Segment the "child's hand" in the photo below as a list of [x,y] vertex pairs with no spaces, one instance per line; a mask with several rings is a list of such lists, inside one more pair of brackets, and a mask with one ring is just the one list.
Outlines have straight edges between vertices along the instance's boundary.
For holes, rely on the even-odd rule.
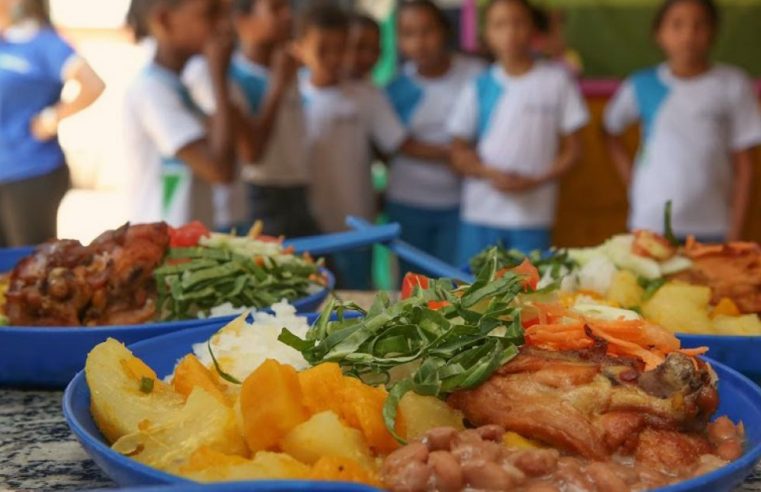
[[536,187],[541,184],[540,180],[515,173],[498,173],[492,177],[491,182],[494,187],[500,191],[505,192],[519,193],[528,191]]
[[204,49],[204,53],[213,74],[222,75],[226,77],[232,55],[235,45],[235,36],[232,24],[228,19],[220,19],[215,27],[215,32],[207,43]]
[[299,63],[293,53],[291,45],[287,45],[277,48],[273,55],[272,68],[273,82],[273,86],[278,89],[282,90],[289,86],[295,79],[299,67]]

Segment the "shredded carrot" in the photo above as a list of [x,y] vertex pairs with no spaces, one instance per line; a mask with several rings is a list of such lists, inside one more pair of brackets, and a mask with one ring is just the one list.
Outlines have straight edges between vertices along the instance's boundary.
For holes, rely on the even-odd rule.
[[685,251],[690,258],[697,258],[716,254],[731,253],[740,254],[750,252],[758,252],[760,248],[759,244],[751,242],[743,242],[739,241],[723,244],[703,244],[698,242],[693,236],[689,236],[686,242]]
[[681,349],[680,341],[670,332],[659,326],[640,319],[632,320],[602,320],[587,318],[576,312],[564,309],[561,305],[536,303],[532,305],[538,313],[539,322],[525,328],[526,344],[552,350],[577,350],[592,347],[595,337],[607,342],[607,350],[610,355],[634,357],[644,362],[647,370],[657,367],[661,364],[669,353],[678,351],[691,357],[696,357],[705,353],[708,349]]

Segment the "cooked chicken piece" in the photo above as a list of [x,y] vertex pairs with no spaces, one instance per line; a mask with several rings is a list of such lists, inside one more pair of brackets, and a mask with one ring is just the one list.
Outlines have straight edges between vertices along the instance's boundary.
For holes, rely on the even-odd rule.
[[716,408],[718,399],[711,370],[702,362],[695,363],[684,354],[672,353],[660,367],[653,371],[642,372],[640,364],[630,360],[599,356],[581,352],[548,352],[524,347],[520,355],[504,366],[486,382],[475,389],[456,393],[448,399],[452,406],[463,411],[467,419],[475,425],[497,424],[508,430],[543,441],[561,449],[594,459],[605,459],[618,450],[632,452],[637,444],[636,433],[649,428],[682,431],[703,429]]
[[692,284],[703,285],[710,287],[712,292],[712,303],[716,304],[723,298],[731,298],[742,313],[761,313],[761,245],[754,243],[733,243],[722,245],[702,245],[692,241],[687,244],[685,252],[693,262],[693,266],[688,270],[675,274],[669,278],[685,281]]
[[67,326],[141,323],[155,318],[155,283],[152,273],[162,262],[169,243],[168,229],[165,223],[156,223],[122,227],[105,233],[87,246],[72,240],[53,241],[39,246],[34,254],[22,260],[11,273],[5,309],[11,324],[21,326]]

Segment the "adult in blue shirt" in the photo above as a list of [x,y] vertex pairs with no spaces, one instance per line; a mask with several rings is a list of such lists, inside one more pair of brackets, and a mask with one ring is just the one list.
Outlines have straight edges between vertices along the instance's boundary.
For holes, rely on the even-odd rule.
[[[80,111],[94,102],[104,89],[104,84],[91,68],[51,26],[46,12],[44,0],[0,0],[0,247],[18,246],[43,242],[56,236],[56,219],[58,206],[69,186],[69,172],[57,136],[58,122]],[[76,96],[65,101],[61,99],[63,85],[70,80],[78,82],[79,90]]]

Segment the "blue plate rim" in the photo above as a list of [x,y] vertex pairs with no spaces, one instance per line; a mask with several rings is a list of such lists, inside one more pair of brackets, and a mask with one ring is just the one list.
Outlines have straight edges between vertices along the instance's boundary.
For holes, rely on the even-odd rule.
[[[95,439],[73,418],[72,401],[75,386],[79,384],[86,384],[84,370],[80,370],[66,387],[62,401],[63,413],[68,426],[80,442],[85,440],[101,452],[110,455],[121,464],[144,475],[148,475],[152,478],[164,481],[168,480],[170,484],[194,484],[199,483],[181,477],[157,470],[113,451],[109,446],[99,439]],[[687,492],[691,490],[701,482],[710,481],[719,475],[730,476],[746,467],[750,467],[761,460],[761,441],[752,448],[748,450],[738,459],[712,472],[677,483],[653,490],[653,492]],[[761,403],[761,388],[739,372],[726,365],[704,356],[707,362],[741,381],[751,389],[755,399]],[[129,345],[129,349],[140,348],[146,344],[155,343],[154,338]],[[170,339],[176,336],[187,335],[186,331],[160,337],[164,339]],[[256,483],[260,481],[245,481],[240,483]],[[743,479],[747,478],[746,474]]]
[[[180,325],[185,329],[191,329],[234,319],[238,315],[226,315],[214,317],[185,320],[155,322],[132,325],[106,325],[90,327],[82,326],[69,327],[29,326],[16,326],[8,325],[0,326],[0,334],[23,334],[31,331],[42,334],[48,333],[53,334],[63,334],[86,333],[90,335],[102,335],[109,334],[114,331],[129,330],[134,333],[165,328],[169,329]],[[289,301],[290,304],[297,308],[301,305],[308,305],[319,302],[334,290],[336,281],[335,276],[330,270],[324,267],[320,267],[320,272],[327,278],[327,285],[318,291],[307,296]],[[259,311],[266,311],[270,308],[264,308]]]

